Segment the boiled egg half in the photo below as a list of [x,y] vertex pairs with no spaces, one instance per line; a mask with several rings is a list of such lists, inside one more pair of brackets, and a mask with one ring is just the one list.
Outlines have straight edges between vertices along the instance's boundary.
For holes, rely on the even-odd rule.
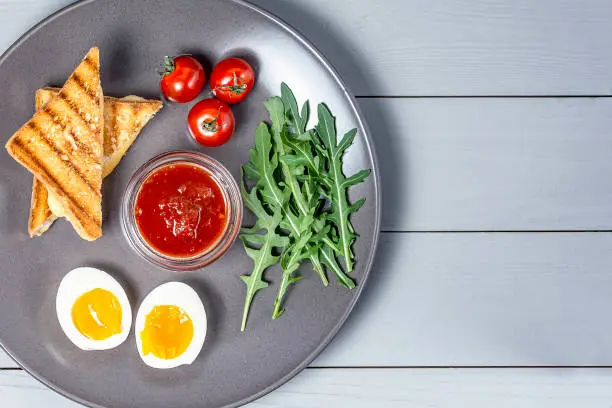
[[189,285],[179,282],[170,282],[161,285],[150,292],[144,299],[138,310],[135,323],[135,336],[139,353],[145,364],[151,367],[161,369],[167,369],[190,364],[196,359],[203,346],[207,328],[207,319],[205,310],[201,300],[197,294]]
[[61,281],[56,298],[56,312],[61,327],[68,338],[78,347],[83,350],[106,350],[116,347],[125,341],[129,334],[132,321],[132,312],[128,298],[123,288],[112,276],[101,270],[89,267],[80,267],[69,272]]

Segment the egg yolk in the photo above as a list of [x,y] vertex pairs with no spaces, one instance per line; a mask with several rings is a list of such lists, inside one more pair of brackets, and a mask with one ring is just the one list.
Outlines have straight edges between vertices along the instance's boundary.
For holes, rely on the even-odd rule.
[[146,315],[144,329],[140,332],[142,343],[142,351],[144,355],[153,354],[155,357],[168,360],[173,359],[181,355],[186,351],[192,340],[194,331],[193,323],[188,314],[182,308],[172,305],[161,305],[155,307]]
[[72,319],[75,326],[80,333],[86,337],[93,340],[105,340],[112,336],[121,332],[122,314],[121,304],[116,296],[112,293],[104,289],[97,288],[81,295],[75,302],[72,308]]

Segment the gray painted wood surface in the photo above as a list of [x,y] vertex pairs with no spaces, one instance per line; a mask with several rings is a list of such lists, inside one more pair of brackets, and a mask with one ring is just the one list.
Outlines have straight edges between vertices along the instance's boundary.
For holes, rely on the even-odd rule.
[[[608,369],[575,369],[568,369],[395,369],[307,369],[292,381],[269,395],[247,406],[249,408],[328,408],[333,407],[370,408],[374,407],[395,408],[544,408],[609,408],[612,400],[612,371]],[[0,389],[3,407],[77,408],[81,406],[54,393],[20,371],[0,372]]]
[[612,175],[612,161],[608,158],[612,149],[612,98],[432,98],[421,99],[359,99],[359,103],[371,127],[380,159],[383,188],[383,230],[399,231],[500,230],[557,230],[612,229],[612,185],[604,175]]
[[[612,139],[612,106],[609,98],[570,98],[566,96],[607,96],[612,94],[612,2],[605,0],[476,0],[386,0],[374,3],[362,0],[252,0],[296,26],[326,54],[352,88],[374,134],[382,166],[384,202],[382,243],[371,281],[354,315],[331,346],[314,362],[313,367],[271,395],[255,403],[253,407],[327,407],[335,405],[433,408],[479,407],[609,408],[612,404],[612,370],[598,368],[566,368],[558,366],[612,366],[612,335],[608,317],[612,308],[612,232],[612,190],[610,186]],[[1,406],[66,408],[78,406],[42,387],[20,369],[0,371]],[[71,0],[0,0],[0,52],[32,25]],[[16,367],[6,356],[0,353],[0,367]],[[422,368],[418,366],[478,366],[482,368]],[[547,366],[551,368],[487,368],[496,366]]]
[[612,59],[609,52],[609,39],[611,34],[612,2],[605,0],[436,0],[386,0],[375,2],[360,0],[258,0],[254,2],[274,11],[309,37],[330,57],[357,95],[432,95],[561,95],[610,94],[612,87]]

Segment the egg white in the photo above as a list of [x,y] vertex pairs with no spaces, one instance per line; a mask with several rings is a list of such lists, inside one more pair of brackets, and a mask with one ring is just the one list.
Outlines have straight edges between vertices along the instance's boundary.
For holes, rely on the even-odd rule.
[[[132,310],[127,295],[119,283],[107,273],[98,269],[89,267],[79,267],[69,272],[62,280],[59,286],[56,298],[56,309],[58,320],[62,329],[70,341],[83,350],[108,350],[116,347],[125,341],[129,334],[132,322]],[[72,308],[76,300],[82,295],[97,288],[107,290],[116,296],[120,304],[122,312],[121,332],[103,340],[93,340],[81,334],[74,324],[72,317]]]
[[[188,365],[194,362],[199,354],[203,346],[206,335],[207,325],[207,319],[205,310],[201,300],[198,295],[191,287],[184,283],[178,282],[168,282],[157,287],[150,292],[144,299],[141,304],[137,313],[134,327],[136,340],[138,351],[144,363],[153,368],[162,369],[174,368],[183,365]],[[144,329],[147,314],[149,314],[155,306],[162,306],[164,305],[172,305],[181,308],[190,318],[193,324],[194,332],[191,342],[184,353],[173,359],[160,359],[152,354],[144,355],[142,349],[142,344],[141,333]]]

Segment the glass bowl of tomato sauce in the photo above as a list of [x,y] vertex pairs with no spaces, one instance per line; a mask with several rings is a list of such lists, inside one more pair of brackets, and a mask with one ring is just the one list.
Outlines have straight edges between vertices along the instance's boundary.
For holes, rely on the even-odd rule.
[[154,157],[136,171],[129,182],[123,198],[121,214],[122,229],[129,244],[140,256],[158,266],[175,271],[190,271],[202,268],[218,259],[231,247],[237,236],[241,226],[243,206],[239,187],[229,171],[215,159],[201,153],[186,151],[173,151]]

